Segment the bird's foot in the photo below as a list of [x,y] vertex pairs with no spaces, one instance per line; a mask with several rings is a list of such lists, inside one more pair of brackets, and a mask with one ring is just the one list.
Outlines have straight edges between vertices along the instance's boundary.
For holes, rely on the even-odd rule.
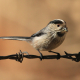
[[52,51],[48,51],[56,54],[57,54],[57,59],[60,59],[60,53]]
[[40,59],[42,62],[43,57],[42,52],[40,55]]
[[42,62],[43,57],[42,53],[38,50],[38,51],[40,54],[40,59]]

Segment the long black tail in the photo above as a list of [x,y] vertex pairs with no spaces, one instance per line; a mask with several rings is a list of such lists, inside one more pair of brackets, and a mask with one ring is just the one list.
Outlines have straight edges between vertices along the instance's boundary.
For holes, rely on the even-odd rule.
[[30,41],[31,39],[31,37],[27,37],[15,36],[9,36],[5,37],[0,37],[0,39],[4,39],[11,40],[17,40],[26,41]]

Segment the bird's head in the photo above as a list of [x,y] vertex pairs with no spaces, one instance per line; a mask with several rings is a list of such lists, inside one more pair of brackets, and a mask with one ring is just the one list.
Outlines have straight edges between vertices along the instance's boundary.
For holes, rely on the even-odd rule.
[[56,31],[59,35],[61,34],[62,35],[66,33],[67,31],[68,33],[68,30],[66,26],[66,22],[63,20],[59,19],[55,19],[55,20],[49,22],[48,27],[49,25],[49,27],[52,31]]

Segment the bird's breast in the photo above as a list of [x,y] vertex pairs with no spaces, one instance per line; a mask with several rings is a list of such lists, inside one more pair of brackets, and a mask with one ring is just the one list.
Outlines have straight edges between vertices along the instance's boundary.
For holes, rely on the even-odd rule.
[[35,37],[33,40],[31,45],[36,49],[44,51],[49,51],[57,47],[63,42],[65,37],[54,37],[57,35],[51,36],[49,34],[49,36],[45,34],[45,35],[39,37]]
[[56,48],[61,45],[65,38],[65,36],[61,37],[58,37],[52,40],[52,42],[48,45],[47,50],[49,51]]

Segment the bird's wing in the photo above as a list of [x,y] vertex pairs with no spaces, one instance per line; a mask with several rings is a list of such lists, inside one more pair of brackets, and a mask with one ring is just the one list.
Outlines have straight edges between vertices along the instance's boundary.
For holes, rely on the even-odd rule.
[[47,33],[44,32],[45,27],[44,29],[43,27],[43,29],[37,32],[30,36],[33,37],[40,36]]
[[0,39],[5,39],[12,40],[16,40],[27,41],[25,40],[30,39],[30,37],[26,37],[16,36],[9,36],[5,37],[0,37]]

